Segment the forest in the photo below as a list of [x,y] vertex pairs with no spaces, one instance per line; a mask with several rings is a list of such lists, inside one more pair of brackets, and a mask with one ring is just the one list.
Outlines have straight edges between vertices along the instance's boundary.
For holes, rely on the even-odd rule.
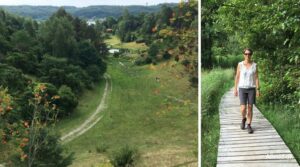
[[[197,55],[198,49],[197,39],[198,33],[198,1],[190,1],[186,3],[180,3],[175,6],[162,5],[156,13],[139,13],[131,12],[130,8],[123,10],[121,15],[111,15],[103,21],[96,21],[96,25],[88,25],[86,21],[69,12],[62,7],[57,10],[45,22],[39,22],[33,19],[12,14],[2,9],[0,11],[0,123],[0,129],[1,143],[0,150],[9,149],[16,150],[4,155],[1,160],[8,164],[19,166],[38,166],[42,165],[55,166],[69,166],[74,158],[74,153],[66,153],[60,142],[60,134],[53,130],[57,122],[62,122],[67,118],[72,118],[74,111],[78,105],[80,97],[87,91],[93,89],[97,83],[101,82],[108,66],[108,47],[104,41],[114,34],[123,42],[145,43],[150,49],[139,52],[139,56],[134,62],[134,66],[156,65],[169,60],[173,60],[179,63],[187,72],[190,86],[197,89],[198,83],[198,59]],[[114,57],[119,57],[123,54],[114,54]],[[108,29],[113,30],[108,33]]]

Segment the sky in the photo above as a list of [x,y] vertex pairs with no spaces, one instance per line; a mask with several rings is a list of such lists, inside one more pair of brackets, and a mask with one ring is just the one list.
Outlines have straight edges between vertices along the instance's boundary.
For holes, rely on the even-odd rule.
[[0,0],[0,5],[34,5],[34,6],[38,5],[42,5],[61,6],[69,6],[84,7],[94,5],[155,5],[161,3],[177,3],[181,1],[179,0]]

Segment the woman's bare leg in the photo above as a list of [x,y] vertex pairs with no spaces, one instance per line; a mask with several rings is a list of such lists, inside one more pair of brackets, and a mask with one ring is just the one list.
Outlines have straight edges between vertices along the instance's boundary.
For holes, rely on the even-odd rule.
[[241,105],[240,108],[241,113],[242,117],[242,119],[246,118],[246,105]]
[[247,117],[247,123],[250,124],[251,124],[253,115],[253,110],[252,112],[253,108],[253,105],[251,104],[252,105],[248,105],[247,110],[248,108]]

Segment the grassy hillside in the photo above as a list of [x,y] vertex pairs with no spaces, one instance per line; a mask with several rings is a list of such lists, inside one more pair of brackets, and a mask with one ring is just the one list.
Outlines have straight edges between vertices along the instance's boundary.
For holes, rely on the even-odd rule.
[[[132,66],[132,62],[124,58],[113,58],[109,62],[108,72],[112,78],[112,84],[113,90],[111,94],[108,98],[108,105],[103,118],[96,126],[83,135],[65,145],[69,151],[75,152],[75,160],[72,166],[96,166],[102,164],[108,164],[109,156],[114,152],[126,145],[132,146],[138,150],[140,156],[137,166],[172,166],[186,163],[197,167],[197,158],[194,153],[197,149],[197,91],[190,88],[187,77],[178,75],[178,71],[183,70],[182,65],[171,62],[155,66],[144,66],[142,67]],[[119,65],[121,61],[125,66]],[[160,78],[159,83],[155,78]]]

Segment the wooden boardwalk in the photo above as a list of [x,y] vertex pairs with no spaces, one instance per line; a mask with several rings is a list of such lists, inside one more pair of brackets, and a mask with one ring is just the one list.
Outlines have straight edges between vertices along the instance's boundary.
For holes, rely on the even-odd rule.
[[254,106],[253,111],[252,129],[254,130],[254,134],[248,134],[247,129],[243,130],[240,129],[241,118],[239,102],[239,98],[233,96],[233,88],[223,96],[219,107],[220,115],[220,139],[218,147],[217,167],[300,167],[289,149],[268,120],[262,115],[258,109]]

